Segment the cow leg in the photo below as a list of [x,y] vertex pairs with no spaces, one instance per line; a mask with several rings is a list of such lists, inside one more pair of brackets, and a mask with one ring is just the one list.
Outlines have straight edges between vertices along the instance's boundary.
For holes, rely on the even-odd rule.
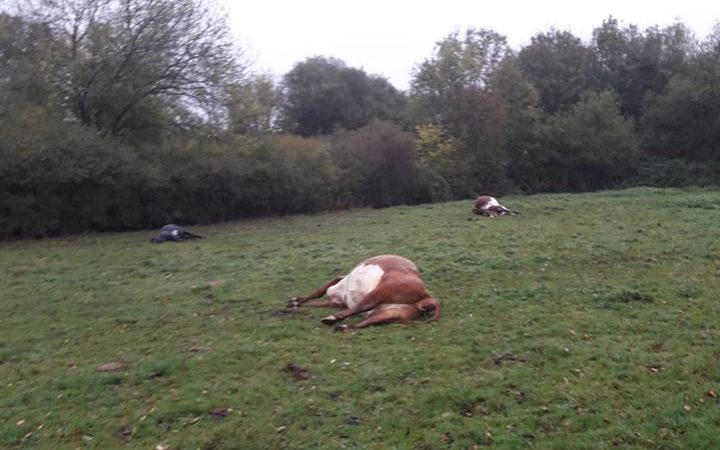
[[319,298],[325,295],[327,291],[327,289],[331,287],[341,281],[344,277],[338,277],[332,280],[331,280],[318,289],[307,296],[297,296],[292,298],[288,300],[287,307],[297,307],[311,300]]
[[321,319],[321,322],[327,325],[332,325],[354,315],[372,310],[381,304],[383,298],[386,297],[381,290],[375,289],[364,297],[359,303],[352,308],[348,308],[340,311],[334,314]]
[[372,326],[379,325],[387,324],[395,322],[409,323],[409,321],[403,320],[401,318],[394,316],[387,317],[386,315],[382,314],[378,315],[374,315],[355,324],[350,325],[348,324],[338,324],[334,326],[333,331],[350,331],[356,329],[360,329]]
[[388,308],[384,308],[380,305],[378,313],[373,311],[369,317],[355,324],[350,325],[344,324],[335,325],[334,331],[348,331],[354,329],[359,329],[377,325],[387,324],[395,322],[405,323],[409,323],[419,315],[420,311],[411,305],[403,305],[403,307],[397,308],[392,307]]

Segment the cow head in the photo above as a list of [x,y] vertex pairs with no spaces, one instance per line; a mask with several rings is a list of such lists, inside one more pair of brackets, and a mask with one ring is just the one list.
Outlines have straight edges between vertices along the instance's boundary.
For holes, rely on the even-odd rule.
[[434,313],[432,319],[437,319],[440,314],[440,305],[437,300],[431,297],[428,297],[420,301],[415,304],[416,308],[423,313],[433,311]]

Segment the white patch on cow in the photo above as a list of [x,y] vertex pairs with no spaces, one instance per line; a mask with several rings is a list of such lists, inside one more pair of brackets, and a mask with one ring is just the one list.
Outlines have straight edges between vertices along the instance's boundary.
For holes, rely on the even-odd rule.
[[346,276],[339,282],[327,290],[327,296],[333,301],[340,304],[344,304],[348,308],[353,308],[369,293],[376,288],[385,272],[381,267],[372,264],[366,265],[363,264],[356,267]]
[[493,197],[490,197],[490,200],[485,204],[481,207],[481,210],[487,210],[489,207],[494,206],[500,206],[499,202]]
[[170,233],[174,236],[178,236],[179,234],[179,230],[176,229],[174,230]]

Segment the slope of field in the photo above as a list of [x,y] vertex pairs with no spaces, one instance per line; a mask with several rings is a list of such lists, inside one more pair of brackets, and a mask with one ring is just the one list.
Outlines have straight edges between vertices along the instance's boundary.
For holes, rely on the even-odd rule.
[[[720,190],[633,189],[582,195],[543,195],[502,199],[522,215],[492,219],[471,216],[472,201],[236,222],[190,229],[209,238],[182,244],[150,245],[151,232],[118,233],[0,244],[0,448],[276,449],[390,449],[545,448],[568,449],[634,448],[715,448],[720,440],[720,328]],[[432,293],[444,304],[440,321],[379,327],[347,334],[335,333],[319,322],[327,310],[284,311],[285,299],[311,290],[371,255],[397,253],[416,261]],[[120,371],[100,372],[96,368],[117,360],[128,365]]]

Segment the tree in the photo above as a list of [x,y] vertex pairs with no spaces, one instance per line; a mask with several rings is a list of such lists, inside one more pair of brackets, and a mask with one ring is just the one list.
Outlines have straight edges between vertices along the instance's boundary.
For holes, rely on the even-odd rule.
[[563,156],[558,163],[561,173],[561,189],[586,191],[612,187],[631,175],[636,165],[638,157],[638,143],[631,120],[625,118],[620,114],[619,100],[615,94],[609,91],[599,93],[587,92],[568,115],[558,118],[556,132],[556,141]]
[[228,86],[242,78],[246,63],[233,46],[224,17],[216,14],[196,0],[38,0],[35,17],[51,27],[59,57],[55,62],[57,76],[55,82],[66,102],[66,106],[80,122],[119,136],[130,136],[150,128],[164,128],[171,125],[188,126],[206,122],[223,123]]
[[583,45],[581,40],[568,31],[551,30],[547,32],[538,34],[531,39],[531,44],[523,48],[518,55],[518,64],[523,74],[534,86],[540,95],[539,104],[547,113],[552,114],[562,111],[567,111],[579,100],[581,93],[590,87],[593,83],[592,76],[593,56],[591,51]]
[[230,87],[229,103],[228,107],[229,113],[230,130],[234,133],[243,134],[259,134],[271,132],[277,130],[277,117],[281,102],[281,94],[269,75],[260,75],[254,77],[246,82],[239,84]]
[[54,76],[51,64],[55,57],[53,42],[51,34],[47,26],[26,20],[21,17],[0,13],[0,116],[22,108],[24,103],[28,103],[56,108],[60,100],[58,93],[53,90],[51,81]]
[[644,34],[633,24],[621,28],[617,20],[610,16],[602,25],[593,31],[593,47],[598,63],[595,70],[598,83],[597,89],[612,89],[620,96],[622,113],[637,118],[641,115],[646,94],[662,92],[672,76],[685,70],[689,59],[694,52],[694,37],[688,28],[680,22],[664,28],[654,27],[648,28]]
[[416,151],[418,167],[423,173],[428,189],[429,200],[440,201],[452,198],[452,192],[458,190],[456,175],[461,172],[460,163],[457,153],[458,142],[453,137],[448,135],[443,129],[436,125],[429,124],[416,127],[417,136]]
[[388,81],[381,77],[367,75],[363,70],[347,67],[342,60],[317,56],[296,64],[283,78],[285,96],[283,108],[283,130],[306,136],[329,134],[338,129],[355,129],[365,126],[373,120],[386,120],[397,121],[401,116],[405,101],[403,94],[395,89]]
[[504,37],[491,30],[468,28],[462,37],[456,32],[437,43],[432,57],[428,58],[415,69],[411,85],[411,100],[409,120],[415,126],[432,124],[440,127],[457,140],[456,165],[459,172],[454,174],[452,182],[456,196],[468,196],[480,191],[499,191],[506,188],[505,166],[506,158],[503,147],[505,120],[505,105],[499,93],[491,88],[492,77],[510,51]]
[[414,191],[416,180],[415,142],[413,134],[403,131],[399,126],[389,122],[376,121],[364,127],[350,131],[339,131],[331,137],[331,155],[338,170],[339,192],[340,201],[346,205],[370,205],[374,207],[384,207],[396,204],[409,203],[414,199]]
[[503,147],[507,157],[507,174],[513,184],[526,192],[537,192],[543,190],[546,182],[540,170],[552,149],[546,144],[544,134],[546,130],[545,122],[547,116],[538,105],[539,95],[533,84],[524,77],[519,67],[519,61],[513,57],[507,57],[497,71],[491,84],[494,91],[500,95],[504,101],[507,118],[504,137]]
[[463,38],[459,32],[452,33],[436,44],[432,57],[427,59],[414,69],[411,85],[411,92],[414,116],[412,119],[419,124],[426,123],[440,123],[450,130],[457,124],[450,124],[449,116],[466,90],[473,88],[481,90],[486,89],[492,75],[509,52],[505,37],[491,30],[470,28],[465,31]]
[[643,146],[650,154],[665,158],[674,158],[701,162],[716,163],[720,162],[720,129],[717,124],[720,116],[720,67],[716,67],[712,72],[695,72],[693,76],[673,78],[663,94],[651,96],[648,100],[645,113],[641,120],[643,131]]

